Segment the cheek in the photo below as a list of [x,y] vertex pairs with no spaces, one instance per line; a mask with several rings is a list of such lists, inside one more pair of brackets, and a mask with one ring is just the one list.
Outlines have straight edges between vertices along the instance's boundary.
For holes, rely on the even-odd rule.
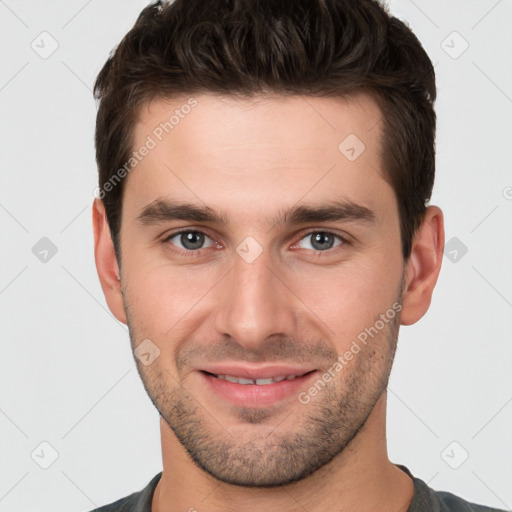
[[198,320],[197,316],[205,307],[208,303],[208,292],[218,280],[218,272],[212,268],[191,271],[184,266],[173,266],[166,262],[156,262],[135,253],[126,258],[122,265],[126,270],[125,296],[131,311],[130,319],[135,325],[139,336],[153,337],[157,340],[178,338],[191,330],[190,323]]
[[348,343],[362,331],[374,324],[379,315],[384,314],[391,308],[398,298],[402,268],[398,259],[394,264],[389,264],[390,259],[384,258],[366,259],[329,269],[316,267],[306,272],[288,277],[295,283],[294,291],[319,319],[327,325],[334,332],[333,336]]

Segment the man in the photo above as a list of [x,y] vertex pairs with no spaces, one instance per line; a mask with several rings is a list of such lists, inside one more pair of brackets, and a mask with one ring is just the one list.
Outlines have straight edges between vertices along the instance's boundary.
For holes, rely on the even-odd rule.
[[432,489],[402,466],[389,462],[386,446],[386,390],[400,326],[416,323],[427,311],[441,266],[444,237],[442,210],[428,205],[434,181],[435,81],[433,66],[415,35],[374,0],[246,0],[224,1],[179,0],[148,6],[99,73],[95,89],[99,104],[96,133],[99,192],[93,208],[96,265],[108,306],[117,319],[128,325],[137,368],[149,396],[160,414],[163,469],[145,488],[98,511],[348,510],[367,511],[485,511],[490,509]]

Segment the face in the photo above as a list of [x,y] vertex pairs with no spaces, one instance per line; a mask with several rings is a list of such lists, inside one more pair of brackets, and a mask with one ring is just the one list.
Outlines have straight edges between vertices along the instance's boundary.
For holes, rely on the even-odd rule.
[[[183,108],[188,99],[155,100],[142,108],[134,133],[134,150],[146,145],[152,147],[126,178],[121,225],[122,295],[133,350],[150,354],[145,362],[135,357],[145,389],[161,415],[197,465],[221,481],[248,486],[275,486],[302,479],[338,456],[360,430],[385,389],[392,363],[398,331],[404,272],[396,197],[384,174],[379,154],[381,129],[380,110],[370,97],[360,93],[346,99],[291,97],[261,97],[245,100],[203,94],[196,96],[194,108]],[[167,133],[161,127],[178,109],[179,113]]]

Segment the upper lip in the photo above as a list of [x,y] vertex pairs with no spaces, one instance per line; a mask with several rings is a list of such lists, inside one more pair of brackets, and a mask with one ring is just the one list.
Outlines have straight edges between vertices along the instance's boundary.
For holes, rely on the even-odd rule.
[[218,375],[229,375],[235,377],[251,379],[260,379],[271,378],[294,375],[301,375],[316,370],[310,366],[296,365],[251,365],[229,364],[223,364],[221,365],[210,365],[199,368],[198,370]]

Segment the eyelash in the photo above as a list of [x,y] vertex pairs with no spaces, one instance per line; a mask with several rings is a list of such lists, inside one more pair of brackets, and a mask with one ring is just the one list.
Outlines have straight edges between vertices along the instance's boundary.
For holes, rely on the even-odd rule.
[[[198,257],[203,255],[203,252],[209,248],[194,250],[182,250],[177,248],[170,243],[170,240],[183,233],[197,233],[202,234],[211,239],[207,233],[198,229],[182,229],[171,234],[164,238],[163,243],[167,245],[168,250],[179,255],[187,257]],[[299,240],[292,245],[296,246],[301,240],[314,233],[323,233],[331,235],[339,239],[342,242],[338,245],[325,251],[304,249],[308,251],[312,251],[318,257],[322,257],[324,253],[331,253],[336,249],[343,246],[350,245],[350,241],[346,238],[334,232],[328,230],[312,229],[302,235]]]

